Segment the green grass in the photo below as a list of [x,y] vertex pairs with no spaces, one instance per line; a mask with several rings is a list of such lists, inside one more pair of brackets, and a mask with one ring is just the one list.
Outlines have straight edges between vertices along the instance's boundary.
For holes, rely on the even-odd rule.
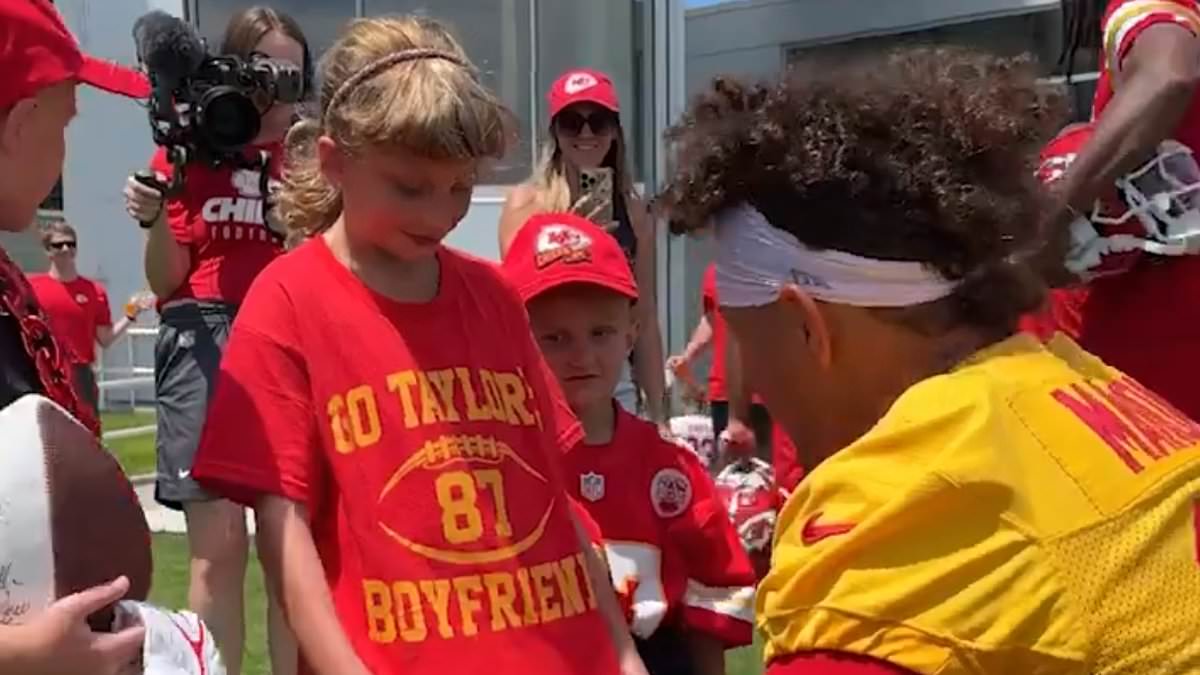
[[[187,541],[185,535],[157,534],[152,537],[155,569],[150,601],[155,604],[167,608],[183,608],[187,606],[187,592],[189,572],[189,561]],[[252,555],[247,575],[246,596],[247,615],[246,628],[247,632],[242,675],[269,675],[269,667],[267,651],[266,604],[262,573],[256,557]]]
[[[155,571],[150,601],[165,608],[182,608],[187,606],[188,564],[187,540],[184,535],[156,534],[153,538]],[[261,568],[253,554],[247,576],[247,636],[242,675],[269,675],[266,639],[266,605]],[[762,672],[760,647],[757,643],[753,646],[729,652],[727,656],[727,675],[758,675]]]
[[[154,433],[147,433],[142,435],[106,441],[105,445],[112,451],[128,475],[133,476],[155,472],[156,465]],[[132,411],[130,412],[107,412],[102,414],[102,426],[105,431],[113,431],[128,428],[150,425],[154,423],[154,413],[143,411]]]

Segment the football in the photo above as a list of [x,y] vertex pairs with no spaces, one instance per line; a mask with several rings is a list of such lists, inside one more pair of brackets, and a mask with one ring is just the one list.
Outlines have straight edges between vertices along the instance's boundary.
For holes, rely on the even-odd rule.
[[[150,587],[152,568],[149,530],[135,492],[115,458],[101,447],[93,435],[58,405],[42,396],[26,395],[0,411],[0,625],[24,623],[56,599],[125,576],[130,580],[129,600],[145,600]],[[88,618],[95,630],[110,630],[114,612],[110,607]]]

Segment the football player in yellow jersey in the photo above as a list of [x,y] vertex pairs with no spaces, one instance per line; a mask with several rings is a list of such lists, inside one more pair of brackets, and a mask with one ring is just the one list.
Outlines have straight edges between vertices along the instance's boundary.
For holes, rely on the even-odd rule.
[[1033,173],[1039,146],[1060,126],[1063,101],[1036,85],[1034,65],[955,49],[917,48],[793,73],[787,80],[751,87],[720,78],[696,102],[675,132],[680,168],[662,198],[680,231],[714,222],[720,307],[741,345],[748,376],[800,448],[823,460],[802,482],[781,513],[770,572],[758,590],[757,615],[771,675],[935,673],[1129,675],[1200,673],[1200,426],[1139,384],[1059,336],[1044,344],[1014,331],[1019,315],[1041,304],[1047,283],[1061,273],[1064,241],[1044,239],[1039,221],[1046,205]]

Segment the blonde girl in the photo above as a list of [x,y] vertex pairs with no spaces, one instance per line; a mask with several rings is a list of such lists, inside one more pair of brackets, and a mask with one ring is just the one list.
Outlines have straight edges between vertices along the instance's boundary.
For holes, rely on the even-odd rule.
[[353,21],[322,60],[318,118],[304,121],[289,134],[280,217],[309,238],[265,270],[246,299],[226,353],[195,473],[209,489],[257,510],[260,555],[302,649],[302,673],[349,675],[422,672],[557,673],[643,673],[602,566],[585,540],[563,486],[557,459],[582,433],[547,378],[519,299],[491,266],[441,243],[463,217],[484,163],[505,151],[507,114],[443,24],[426,18],[396,17]]

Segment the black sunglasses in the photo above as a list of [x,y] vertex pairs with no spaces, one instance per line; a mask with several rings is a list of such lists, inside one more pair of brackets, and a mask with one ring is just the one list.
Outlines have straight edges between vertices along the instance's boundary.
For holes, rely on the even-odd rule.
[[73,241],[57,241],[48,243],[48,248],[56,250],[75,250],[77,247],[77,242]]
[[598,111],[585,115],[575,111],[568,110],[559,113],[555,118],[555,123],[558,129],[571,136],[578,136],[586,124],[594,134],[602,134],[616,127],[619,123],[618,116],[611,111],[605,110]]

